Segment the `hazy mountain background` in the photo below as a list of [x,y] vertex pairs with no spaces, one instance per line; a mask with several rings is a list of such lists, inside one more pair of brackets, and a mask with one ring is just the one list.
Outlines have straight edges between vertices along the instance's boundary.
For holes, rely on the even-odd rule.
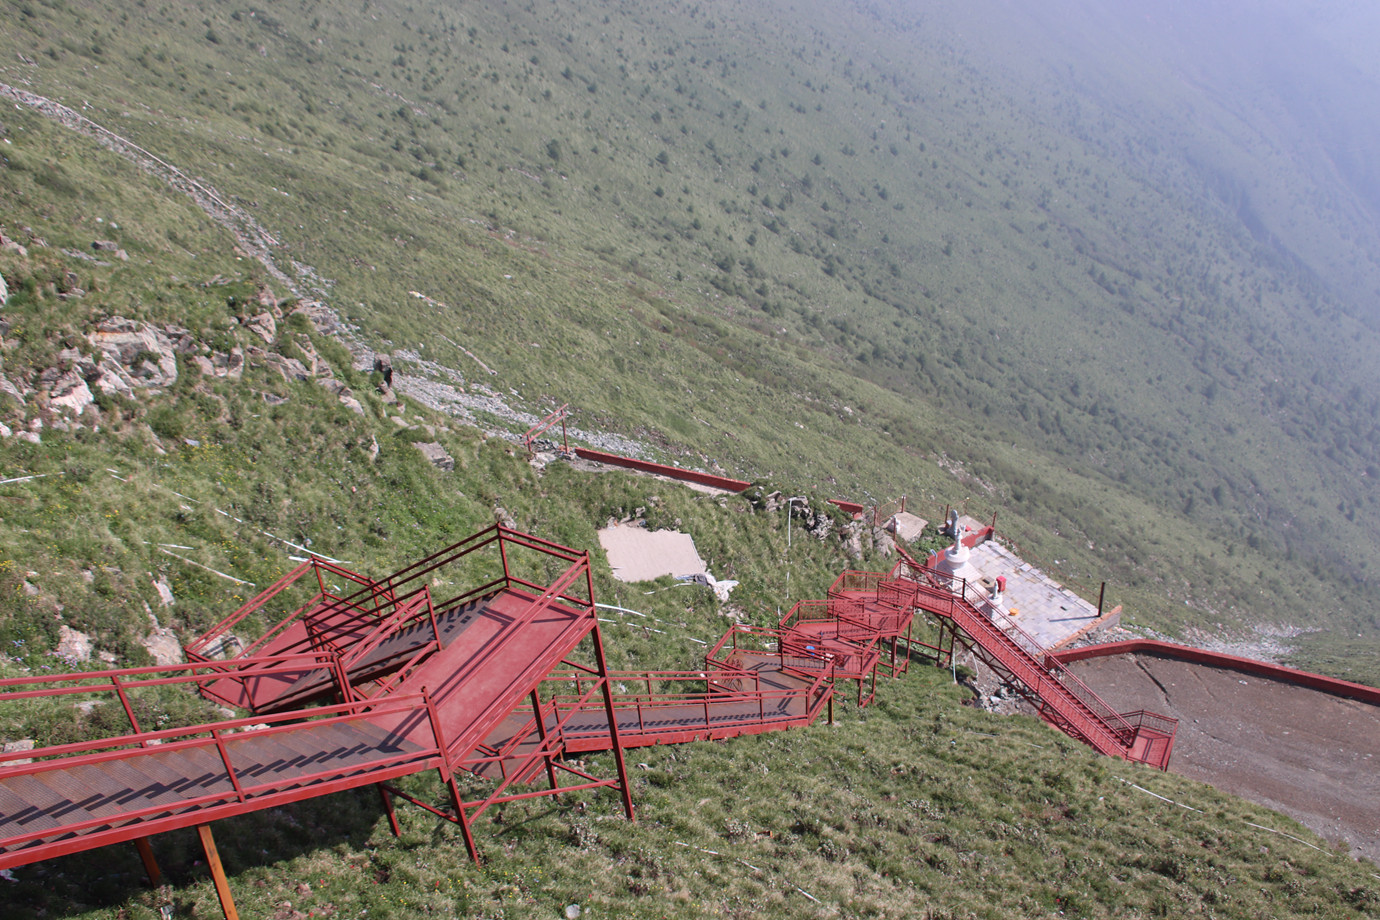
[[[830,3],[506,3],[300,2],[257,8],[229,2],[116,3],[7,1],[0,81],[63,103],[207,183],[258,221],[277,242],[271,256],[303,295],[325,299],[372,349],[431,360],[473,380],[483,375],[462,347],[497,371],[497,393],[534,415],[568,400],[591,428],[629,435],[668,458],[864,500],[900,496],[989,516],[1032,558],[1092,593],[1101,580],[1132,621],[1179,636],[1191,628],[1226,636],[1322,629],[1300,638],[1303,662],[1357,676],[1376,648],[1377,306],[1380,282],[1376,11],[1361,3]],[[5,262],[14,314],[39,317],[6,359],[6,374],[36,379],[62,339],[113,313],[171,320],[220,301],[220,286],[278,281],[180,196],[120,164],[117,157],[19,104],[8,110],[0,202],[6,233],[25,244],[24,226],[49,245]],[[117,237],[133,258],[110,271],[66,260],[96,278],[77,309],[43,297],[43,279],[96,234]],[[188,430],[219,430],[184,401]]]

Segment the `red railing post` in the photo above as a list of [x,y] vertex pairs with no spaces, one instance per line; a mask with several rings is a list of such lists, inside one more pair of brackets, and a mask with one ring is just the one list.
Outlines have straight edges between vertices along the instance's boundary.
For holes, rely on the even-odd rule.
[[137,735],[142,733],[130,703],[124,689],[117,676],[112,675],[111,681],[118,696],[121,701],[134,733]]
[[230,759],[219,729],[212,728],[210,732],[228,776],[240,802],[244,803],[247,799]]
[[504,575],[505,583],[510,583],[512,577],[510,571],[504,530],[501,525],[496,524],[495,528]]

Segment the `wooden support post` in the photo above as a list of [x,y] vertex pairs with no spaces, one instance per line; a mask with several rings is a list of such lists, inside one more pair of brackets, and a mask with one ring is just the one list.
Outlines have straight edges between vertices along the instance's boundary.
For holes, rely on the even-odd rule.
[[141,836],[133,841],[142,862],[151,887],[158,888],[164,883],[161,871],[155,859],[149,839]]
[[1106,582],[1103,581],[1100,588],[1098,605],[1097,606],[1097,613],[1099,620],[1103,613],[1105,596]]
[[239,920],[227,879],[209,825],[203,824],[196,827],[223,912],[225,920]]

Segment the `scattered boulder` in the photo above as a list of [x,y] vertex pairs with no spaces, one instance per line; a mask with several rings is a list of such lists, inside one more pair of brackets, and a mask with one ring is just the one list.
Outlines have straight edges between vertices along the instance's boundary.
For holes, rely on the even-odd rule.
[[[9,754],[35,750],[36,745],[35,739],[23,739],[0,744],[0,754]],[[4,766],[17,766],[32,763],[32,758],[19,758],[4,761]]]
[[27,257],[27,248],[16,241],[7,237],[2,233],[0,233],[0,251],[12,252],[22,257]]
[[129,257],[127,252],[119,246],[117,242],[105,240],[103,241],[93,241],[91,245],[93,250],[99,252],[109,252],[116,258],[122,261],[128,261]]
[[333,377],[326,377],[319,380],[323,388],[335,395],[344,407],[361,415],[365,414],[363,405],[357,399],[353,397],[352,392],[344,383]]
[[438,468],[446,472],[453,471],[455,464],[454,459],[449,455],[441,444],[437,442],[420,442],[413,445],[431,462]]
[[3,307],[7,303],[8,297],[8,287],[3,275],[0,275],[0,307]]

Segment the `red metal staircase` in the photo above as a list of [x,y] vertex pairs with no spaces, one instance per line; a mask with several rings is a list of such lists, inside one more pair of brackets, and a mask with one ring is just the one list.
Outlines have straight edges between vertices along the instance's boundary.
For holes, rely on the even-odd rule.
[[[1105,754],[1166,767],[1175,722],[1149,713],[1117,714],[972,589],[906,556],[891,574],[846,572],[822,601],[800,601],[772,628],[734,625],[705,657],[703,671],[609,673],[595,611],[588,555],[496,525],[376,581],[320,559],[305,561],[188,647],[186,665],[0,680],[0,707],[46,698],[81,700],[96,694],[123,708],[131,730],[124,735],[0,756],[0,869],[131,839],[152,865],[145,837],[173,828],[198,826],[214,866],[209,821],[363,785],[377,785],[396,834],[393,800],[399,796],[460,825],[469,853],[479,860],[470,825],[487,809],[501,802],[579,789],[616,788],[630,820],[633,809],[623,756],[624,747],[724,738],[811,724],[832,702],[838,680],[856,681],[859,707],[873,700],[879,667],[896,676],[906,670],[916,610],[938,617],[1028,698],[1047,721]],[[138,723],[134,695],[178,684],[194,686],[207,698],[253,714],[184,728],[148,731]],[[450,793],[448,810],[405,795],[387,781],[435,768]],[[612,750],[617,776],[600,779],[567,754]],[[467,802],[456,779],[462,770],[493,781],[487,796]],[[453,578],[458,566],[477,587],[437,600],[432,591]],[[260,636],[231,658],[214,658],[213,650],[239,647],[229,637],[253,628]],[[544,774],[549,788],[509,791]],[[234,908],[218,875],[228,917]],[[595,660],[576,660],[579,647]]]
[[1024,696],[1046,722],[1104,754],[1167,769],[1178,720],[1148,712],[1118,713],[1012,621],[981,589],[938,569],[918,563],[902,550],[902,560],[891,574],[891,583],[910,590],[911,605],[953,625],[956,635],[967,638],[965,644],[1010,685]]

